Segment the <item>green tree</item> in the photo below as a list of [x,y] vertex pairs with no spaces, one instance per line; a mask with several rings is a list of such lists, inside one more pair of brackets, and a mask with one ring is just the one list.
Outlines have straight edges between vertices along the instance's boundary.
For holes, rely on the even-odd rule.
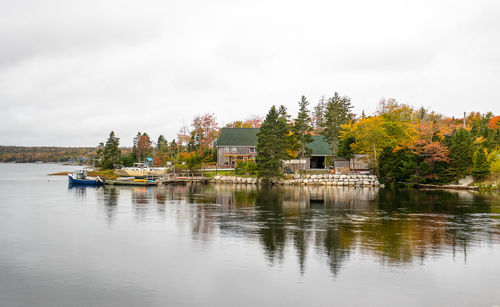
[[351,102],[349,97],[345,96],[340,96],[336,91],[333,97],[329,98],[326,105],[324,113],[323,124],[322,128],[323,128],[322,134],[325,138],[329,144],[333,157],[337,156],[337,152],[339,143],[339,139],[340,135],[342,129],[341,126],[349,123],[353,118],[353,114],[351,113],[352,107]]
[[450,153],[449,155],[450,159],[450,167],[449,171],[452,178],[456,180],[470,174],[471,168],[473,161],[473,141],[470,132],[463,128],[459,128],[461,129],[456,130],[451,138]]
[[473,158],[473,162],[472,175],[479,179],[482,178],[490,173],[490,164],[487,158],[487,156],[484,149],[482,148],[478,148],[474,153]]
[[264,183],[269,183],[281,177],[283,161],[288,158],[287,149],[287,139],[288,131],[286,119],[286,113],[284,112],[284,108],[280,108],[281,113],[277,111],[275,106],[272,106],[261,126],[260,130],[257,134],[258,138],[257,143],[257,154],[256,159],[258,175],[262,179]]
[[105,144],[103,153],[104,157],[103,165],[101,166],[105,169],[113,168],[113,164],[120,163],[121,151],[119,147],[119,138],[115,137],[114,131],[111,131],[110,135]]
[[163,135],[160,135],[158,138],[156,146],[156,149],[158,153],[163,154],[167,152],[168,150],[168,142]]
[[192,154],[194,155],[190,155],[189,159],[187,164],[190,171],[194,171],[201,168],[201,161],[202,157],[196,154]]
[[351,136],[347,136],[344,138],[342,138],[339,144],[339,147],[337,152],[338,156],[346,158],[350,158],[353,156],[354,152],[351,146],[352,145],[354,144],[356,140],[355,137]]
[[314,120],[314,125],[316,130],[320,130],[323,126],[324,122],[324,114],[326,103],[326,101],[325,96],[322,96],[319,101],[317,105],[314,107],[313,116]]
[[175,139],[172,139],[172,140],[168,147],[169,158],[173,160],[176,160],[177,158],[178,150],[178,146]]
[[95,160],[94,161],[94,165],[98,167],[101,167],[103,163],[104,159],[104,143],[102,142],[100,142],[97,149],[96,154]]
[[312,128],[310,124],[311,120],[307,107],[309,103],[303,95],[299,104],[299,112],[297,116],[291,129],[293,134],[292,137],[293,146],[296,152],[298,158],[303,158],[311,154],[311,149],[306,145],[313,141],[312,135],[310,133],[312,132]]

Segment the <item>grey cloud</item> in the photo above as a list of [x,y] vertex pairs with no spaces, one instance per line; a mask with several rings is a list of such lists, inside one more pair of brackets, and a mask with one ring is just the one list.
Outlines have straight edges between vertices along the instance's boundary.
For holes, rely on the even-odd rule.
[[293,114],[300,95],[306,95],[313,105],[321,95],[331,95],[334,90],[351,97],[357,113],[373,111],[380,97],[395,97],[402,102],[430,106],[438,112],[459,116],[461,112],[474,110],[500,112],[497,107],[500,90],[495,83],[500,68],[497,14],[500,4],[491,0],[440,2],[433,1],[405,2],[394,0],[325,1],[313,0],[307,3],[300,1],[122,1],[34,1],[2,1],[0,10],[0,144],[96,146],[113,129],[127,146],[137,131],[147,131],[154,139],[161,133],[169,139],[174,138],[183,121],[188,125],[196,114],[214,112],[221,123],[243,118],[253,114],[264,115],[272,104],[285,104]]

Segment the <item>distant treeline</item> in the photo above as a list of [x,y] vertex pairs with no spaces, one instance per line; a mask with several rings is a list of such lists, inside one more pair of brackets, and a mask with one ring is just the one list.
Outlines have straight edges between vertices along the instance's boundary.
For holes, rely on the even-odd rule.
[[91,160],[96,154],[96,147],[32,147],[10,146],[0,146],[0,162],[6,162],[31,163],[40,161],[43,162],[54,162],[77,161],[85,162]]

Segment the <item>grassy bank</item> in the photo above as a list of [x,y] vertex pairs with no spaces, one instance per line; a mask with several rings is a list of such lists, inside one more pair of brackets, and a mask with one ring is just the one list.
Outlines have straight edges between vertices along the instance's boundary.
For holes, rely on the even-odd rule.
[[[118,177],[114,171],[115,170],[93,170],[95,171],[90,171],[88,172],[88,176],[95,177],[99,176],[100,177],[106,180],[106,179],[111,180],[115,179]],[[73,172],[59,172],[55,173],[51,173],[47,175],[51,176],[65,176]]]

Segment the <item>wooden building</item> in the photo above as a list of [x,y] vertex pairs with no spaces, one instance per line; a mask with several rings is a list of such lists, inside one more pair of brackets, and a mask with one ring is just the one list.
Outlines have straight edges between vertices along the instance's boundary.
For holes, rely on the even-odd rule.
[[260,128],[222,128],[216,147],[217,147],[217,163],[218,167],[227,168],[234,168],[237,162],[240,161],[254,160],[257,153],[256,151],[257,143],[257,133]]
[[[257,133],[260,128],[222,128],[217,144],[217,166],[223,168],[233,168],[238,161],[254,160],[257,153],[256,149],[257,145]],[[304,159],[285,161],[285,166],[293,164],[298,164],[293,168],[304,169],[327,169],[326,160],[331,154],[327,141],[326,143],[321,135],[313,136],[313,142],[309,143],[308,146],[312,152],[311,156]]]

